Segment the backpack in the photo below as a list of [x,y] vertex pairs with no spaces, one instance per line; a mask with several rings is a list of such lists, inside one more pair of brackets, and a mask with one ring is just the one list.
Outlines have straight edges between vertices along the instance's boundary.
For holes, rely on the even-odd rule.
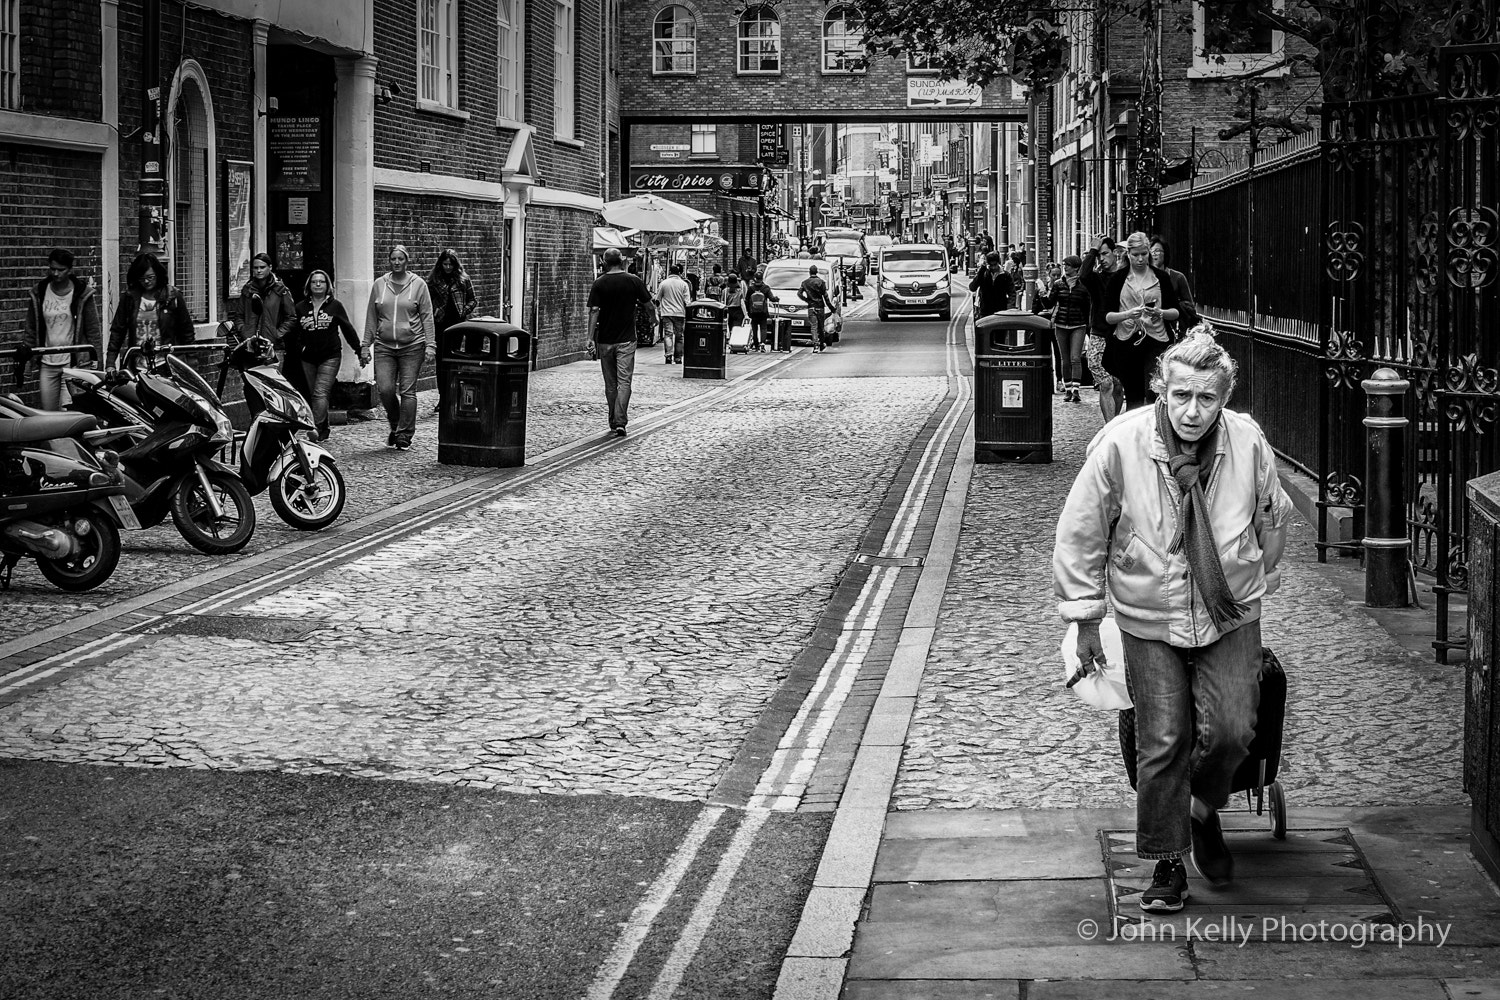
[[764,288],[757,288],[751,292],[748,301],[750,313],[760,314],[767,312],[767,299]]

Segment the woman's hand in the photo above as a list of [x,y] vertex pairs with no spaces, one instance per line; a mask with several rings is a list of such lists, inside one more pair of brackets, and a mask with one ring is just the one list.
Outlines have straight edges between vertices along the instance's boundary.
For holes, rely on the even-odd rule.
[[361,367],[368,366],[372,358],[372,352],[368,347],[359,349],[358,356]]

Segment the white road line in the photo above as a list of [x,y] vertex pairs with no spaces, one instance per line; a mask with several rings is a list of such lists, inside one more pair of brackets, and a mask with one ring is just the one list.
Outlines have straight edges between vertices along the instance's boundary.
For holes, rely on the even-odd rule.
[[654,921],[678,887],[682,878],[698,854],[712,829],[725,811],[725,807],[709,807],[699,815],[657,879],[632,913],[615,945],[598,970],[594,980],[585,996],[585,1000],[609,1000],[649,932]]
[[647,1000],[670,1000],[675,994],[723,901],[732,882],[769,814],[762,811],[746,812],[711,880],[698,901],[672,951],[665,962]]
[[14,680],[15,674],[7,675],[6,679],[14,681],[0,687],[0,696],[54,675],[67,668],[102,655],[143,641],[146,637],[138,634],[130,634],[122,637],[109,637],[113,640],[105,645],[83,651],[82,648],[41,661],[15,673],[28,673],[52,661],[62,659],[55,666],[29,674],[22,679]]

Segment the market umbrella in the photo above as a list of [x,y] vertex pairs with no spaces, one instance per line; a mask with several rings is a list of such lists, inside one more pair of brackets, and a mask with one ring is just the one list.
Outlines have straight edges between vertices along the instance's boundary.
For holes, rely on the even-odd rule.
[[661,233],[677,233],[695,230],[698,222],[705,215],[678,203],[650,194],[643,194],[606,203],[602,210],[603,219],[612,226]]

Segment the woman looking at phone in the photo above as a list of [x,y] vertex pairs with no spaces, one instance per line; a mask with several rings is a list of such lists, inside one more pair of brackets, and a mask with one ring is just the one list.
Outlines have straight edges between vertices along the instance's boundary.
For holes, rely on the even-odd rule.
[[1149,390],[1149,378],[1158,357],[1169,344],[1168,326],[1179,319],[1178,296],[1170,275],[1150,264],[1151,245],[1146,233],[1134,232],[1126,240],[1127,268],[1110,274],[1104,284],[1105,321],[1113,326],[1113,335],[1107,340],[1103,358],[1104,367],[1122,386],[1127,410],[1153,403],[1156,395]]

